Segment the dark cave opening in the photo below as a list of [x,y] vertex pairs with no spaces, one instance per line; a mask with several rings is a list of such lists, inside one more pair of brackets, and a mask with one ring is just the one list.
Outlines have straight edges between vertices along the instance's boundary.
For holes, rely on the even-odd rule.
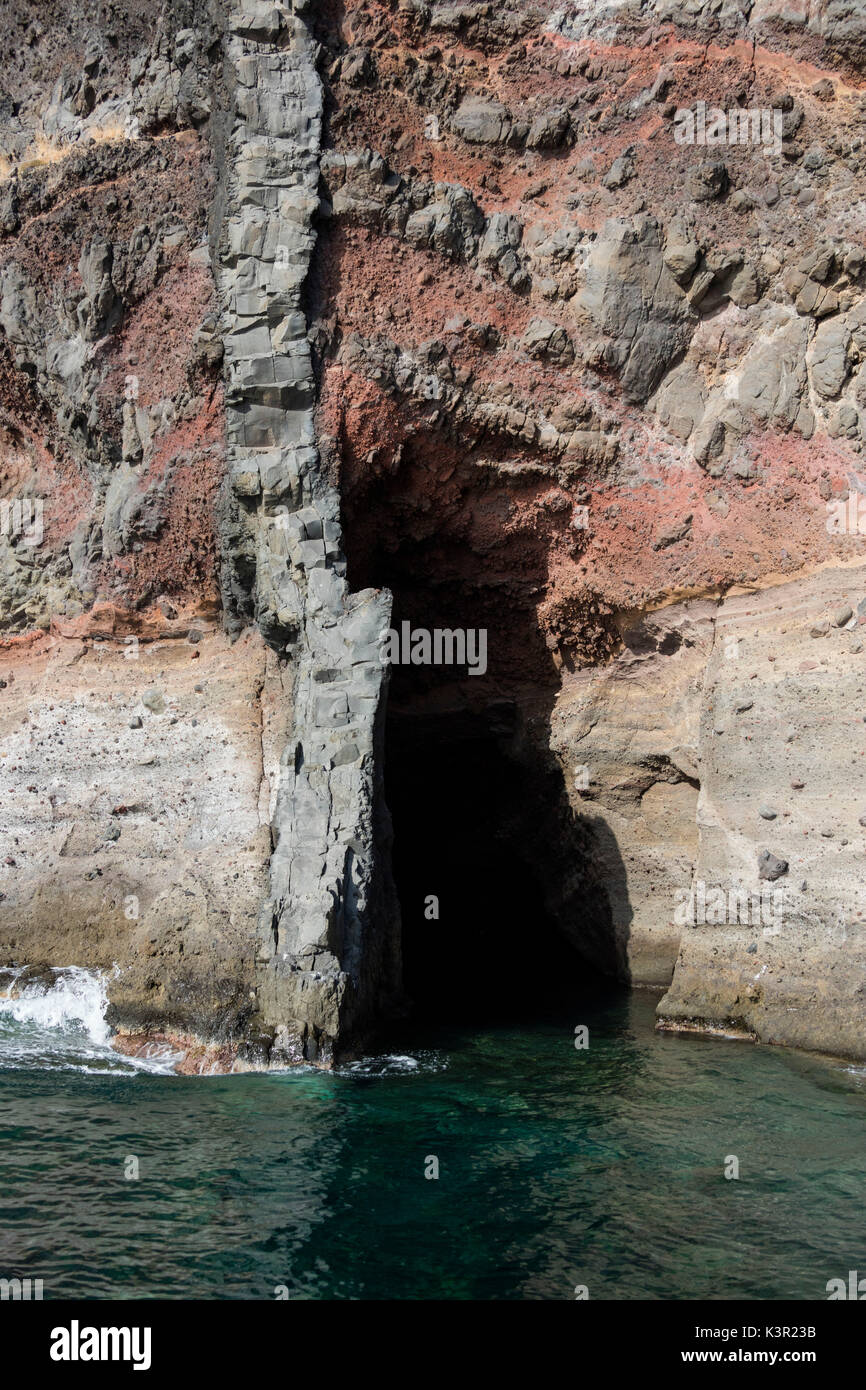
[[401,908],[404,987],[416,1018],[467,1024],[531,1022],[557,1017],[572,1002],[611,988],[611,982],[583,958],[555,921],[545,876],[556,871],[556,846],[544,853],[538,841],[547,813],[559,794],[552,770],[541,773],[513,753],[514,712],[503,704],[485,712],[390,713],[386,729],[385,790],[394,825],[393,870]]
[[[392,632],[463,633],[467,658],[470,635],[484,635],[485,664],[408,654],[402,639],[391,660],[385,722],[384,791],[393,826],[392,867],[400,907],[404,991],[416,1017],[435,1023],[534,1023],[562,1017],[572,1002],[607,993],[624,979],[624,932],[615,926],[607,883],[626,881],[623,867],[600,818],[576,813],[566,785],[573,773],[553,750],[551,723],[568,657],[542,611],[549,588],[552,547],[571,553],[574,542],[559,511],[544,508],[549,482],[498,474],[483,451],[459,448],[448,434],[426,428],[389,436],[383,419],[376,423],[382,440],[361,457],[358,419],[352,415],[352,431],[342,441],[340,478],[349,584],[355,589],[384,588],[393,594]],[[580,608],[563,619],[565,629],[597,627],[596,619]]]

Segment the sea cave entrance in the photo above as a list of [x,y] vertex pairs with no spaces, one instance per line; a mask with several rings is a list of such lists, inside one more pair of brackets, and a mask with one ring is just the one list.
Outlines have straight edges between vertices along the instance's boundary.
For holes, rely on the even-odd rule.
[[[417,1018],[466,1024],[531,1022],[558,1016],[579,998],[610,988],[610,982],[574,944],[581,930],[580,885],[587,867],[579,860],[587,845],[554,831],[563,817],[562,776],[554,767],[540,768],[519,753],[519,720],[515,708],[505,703],[481,712],[420,713],[395,709],[387,717],[385,791],[394,826],[393,871],[401,909],[404,988]],[[559,911],[571,913],[571,933],[563,932]],[[597,918],[599,904],[595,900],[586,907]]]
[[[578,814],[567,792],[572,772],[552,749],[551,722],[562,682],[562,660],[555,659],[551,619],[539,619],[550,579],[550,548],[558,535],[566,550],[574,541],[561,510],[544,510],[540,526],[529,499],[549,492],[549,480],[511,474],[508,457],[494,457],[422,422],[404,421],[396,438],[377,415],[375,438],[366,439],[363,415],[346,415],[339,456],[348,584],[353,590],[386,589],[392,594],[391,634],[401,634],[399,643],[388,642],[390,668],[384,732],[384,794],[393,826],[392,867],[402,919],[403,986],[416,1018],[474,1024],[482,1020],[532,1023],[562,1015],[573,1001],[608,990],[623,974],[623,931],[614,927],[608,886],[626,879],[603,817]],[[436,634],[461,634],[466,643],[452,659],[436,646]],[[404,630],[433,639],[428,650],[403,641]],[[569,612],[561,619],[570,632],[581,618]]]

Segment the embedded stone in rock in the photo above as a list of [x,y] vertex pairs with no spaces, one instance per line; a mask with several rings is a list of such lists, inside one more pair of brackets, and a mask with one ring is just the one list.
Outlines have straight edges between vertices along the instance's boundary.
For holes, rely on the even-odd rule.
[[567,365],[574,360],[574,348],[568,335],[563,328],[543,318],[532,317],[523,336],[523,345],[530,356],[537,358],[547,358]]
[[662,531],[653,542],[653,549],[658,551],[675,544],[687,537],[691,529],[692,521],[692,516],[688,515],[677,523],[673,523]]
[[664,262],[675,278],[679,283],[684,284],[694,272],[700,258],[700,248],[695,241],[672,234],[668,236],[665,246],[664,255]]
[[788,873],[788,862],[779,858],[769,850],[762,850],[758,857],[758,871],[760,879],[774,881]]
[[613,218],[606,221],[587,258],[584,281],[571,302],[573,313],[600,334],[598,349],[605,363],[620,373],[623,390],[628,400],[641,401],[650,395],[671,363],[687,346],[698,318],[663,259],[660,226],[654,218],[642,214],[632,219]]
[[828,400],[836,398],[841,392],[850,370],[851,362],[850,358],[851,336],[845,325],[834,320],[819,326],[807,355],[807,361],[813,386],[821,397]]
[[526,145],[528,149],[553,149],[570,142],[573,136],[573,131],[569,111],[563,107],[554,107],[543,112],[534,119],[526,136]]
[[710,201],[720,196],[727,186],[728,180],[727,168],[722,161],[702,161],[688,171],[686,178],[686,193],[695,201]]
[[612,190],[618,189],[626,184],[635,176],[636,166],[633,150],[627,150],[622,155],[617,157],[601,181],[604,188]]
[[153,713],[158,714],[164,712],[165,706],[165,701],[162,693],[158,688],[154,687],[147,690],[142,694],[141,699],[142,704]]
[[734,304],[741,308],[746,308],[758,303],[760,296],[760,286],[758,274],[754,266],[747,262],[736,272],[731,282],[728,291],[730,298]]
[[498,102],[485,102],[474,99],[467,99],[461,105],[451,120],[451,130],[468,142],[473,143],[491,144],[505,140],[510,132],[511,120],[507,109]]

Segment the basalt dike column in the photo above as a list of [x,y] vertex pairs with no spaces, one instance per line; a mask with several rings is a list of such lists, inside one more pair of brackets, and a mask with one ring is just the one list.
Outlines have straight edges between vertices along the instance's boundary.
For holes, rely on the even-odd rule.
[[256,973],[261,1052],[273,1065],[306,1060],[325,1064],[362,1035],[395,998],[399,987],[399,913],[390,878],[390,827],[381,792],[381,743],[386,672],[380,659],[379,635],[389,627],[391,599],[387,591],[348,592],[337,493],[323,475],[314,431],[315,383],[303,303],[304,285],[316,239],[322,100],[313,42],[297,7],[246,3],[229,13],[229,80],[235,85],[233,118],[226,142],[225,204],[219,251],[231,480],[240,523],[231,587],[236,595],[246,584],[257,622],[269,643],[290,660],[294,674],[294,731],[281,759],[273,820],[269,894],[259,918]]

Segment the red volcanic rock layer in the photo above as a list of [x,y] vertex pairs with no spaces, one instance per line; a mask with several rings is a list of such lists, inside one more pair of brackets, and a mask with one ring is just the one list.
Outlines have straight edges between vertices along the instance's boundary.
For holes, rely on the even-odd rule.
[[[71,541],[89,540],[89,561],[73,583],[62,584],[58,610],[108,597],[132,607],[165,592],[183,603],[216,595],[217,549],[216,497],[225,474],[223,395],[217,358],[208,359],[196,335],[217,309],[207,253],[190,256],[200,244],[214,184],[209,149],[193,131],[157,137],[146,149],[121,147],[113,165],[106,146],[31,171],[19,196],[14,234],[0,240],[0,269],[26,287],[24,305],[31,318],[14,319],[15,303],[7,299],[8,333],[0,345],[0,420],[11,447],[5,457],[5,490],[11,493],[26,475],[29,492],[43,499],[45,540],[41,556],[57,562]],[[124,454],[124,406],[152,415],[153,430],[144,447],[130,456],[136,468],[128,493],[151,499],[147,522],[107,547],[96,539],[107,520],[104,509],[110,480]],[[78,337],[78,306],[88,298],[81,260],[95,244],[109,247],[109,310],[104,323]],[[72,341],[76,369],[65,377],[44,349]],[[56,588],[49,605],[57,612]]]
[[[346,981],[330,918],[306,923],[290,888],[293,845],[321,900],[365,898],[346,880],[348,808],[334,810],[330,777],[367,815],[382,762],[346,733],[359,710],[381,734],[375,623],[394,593],[393,623],[488,630],[486,680],[449,669],[395,668],[388,697],[410,753],[417,728],[499,740],[542,808],[520,847],[544,880],[551,916],[603,968],[654,984],[669,983],[681,942],[666,905],[695,871],[746,875],[766,840],[785,858],[788,810],[769,820],[737,756],[761,732],[732,730],[731,712],[764,704],[822,730],[832,716],[826,690],[800,678],[837,672],[852,709],[860,698],[860,593],[866,493],[866,143],[863,20],[855,4],[712,3],[451,4],[430,0],[331,0],[308,9],[249,5],[242,15],[181,0],[115,6],[97,24],[85,7],[16,0],[0,100],[0,501],[39,508],[39,537],[0,534],[0,650],[16,839],[43,846],[26,862],[37,904],[27,922],[28,950],[57,909],[50,892],[78,872],[81,904],[69,938],[102,969],[114,950],[140,966],[124,998],[130,1021],[162,1037],[252,1028],[260,961],[281,958],[284,981]],[[672,1017],[732,1019],[750,966],[740,939],[724,938],[726,984],[703,994],[707,962],[682,967]],[[68,781],[86,811],[51,815],[48,833],[11,775],[31,757],[33,709],[61,791]],[[90,764],[118,747],[117,804],[138,807],[115,839]],[[125,884],[116,844],[132,845],[148,920],[132,930],[116,919]],[[841,738],[803,754],[808,776],[843,781],[852,761]],[[819,845],[808,872],[842,895],[852,864]],[[853,791],[823,839],[842,850],[860,843]],[[848,997],[823,946],[812,968],[842,1017]],[[716,638],[728,619],[755,661],[724,667]],[[362,848],[387,885],[388,829],[381,815]],[[16,898],[0,915],[7,955],[22,951]],[[795,777],[796,735],[773,746],[773,766]],[[772,1029],[803,1003],[787,985],[774,996]],[[723,139],[695,143],[697,112],[722,119]],[[237,805],[244,863],[224,874]],[[277,951],[281,913],[306,952]],[[291,775],[313,789],[296,824]],[[220,967],[188,963],[213,938]],[[851,1047],[849,1026],[828,1023],[830,1044]],[[277,890],[267,884],[272,848],[283,845]],[[309,679],[296,679],[318,637],[324,644]],[[808,615],[809,633],[787,623],[785,603]],[[516,843],[523,808],[495,832]],[[317,835],[332,887],[307,852]],[[763,984],[747,1028],[762,1035]],[[758,622],[773,636],[766,664],[754,632]],[[188,808],[177,835],[166,803]],[[346,685],[334,690],[338,646]],[[111,868],[111,901],[96,880]]]
[[[819,424],[809,438],[744,417],[726,469],[710,468],[661,425],[654,405],[624,402],[616,374],[599,365],[574,316],[579,267],[554,292],[513,290],[469,262],[406,242],[386,219],[337,215],[322,241],[315,304],[332,349],[324,354],[320,416],[323,435],[336,439],[350,550],[359,583],[407,583],[373,558],[377,547],[396,554],[423,542],[425,573],[431,583],[462,584],[475,604],[512,602],[534,610],[538,630],[579,659],[602,656],[610,643],[585,641],[588,606],[603,614],[652,607],[668,597],[754,583],[858,554],[858,539],[828,535],[826,501],[845,497],[866,434],[834,439]],[[706,387],[740,369],[746,348],[762,330],[759,309],[785,299],[780,276],[824,238],[862,241],[862,229],[849,223],[850,188],[863,173],[862,79],[809,35],[785,53],[776,34],[696,40],[668,25],[631,43],[573,42],[544,28],[545,15],[527,6],[511,17],[518,33],[507,34],[490,17],[426,29],[402,7],[348,5],[338,21],[344,48],[332,66],[332,135],[338,152],[371,148],[405,184],[428,190],[443,183],[468,190],[483,215],[511,214],[537,242],[566,224],[592,244],[608,218],[652,215],[665,228],[687,208],[703,256],[762,256],[765,299],[751,315],[724,303],[695,324],[690,355],[712,364]],[[344,366],[337,344],[355,333],[409,353],[433,339],[444,346],[454,381],[479,396],[502,396],[538,421],[554,421],[563,405],[591,405],[617,456],[554,469],[539,446],[481,430],[417,401],[388,402],[388,390]],[[802,166],[802,148],[772,163],[762,149],[697,150],[673,141],[672,114],[700,100],[708,105],[795,109],[798,136],[839,148],[830,178],[791,180]],[[455,130],[455,114],[471,101],[497,105],[516,120],[550,108],[570,109],[575,133],[558,147],[529,149],[512,140],[470,143]],[[575,358],[570,364],[533,360],[522,347],[528,324],[538,314],[576,337]],[[709,202],[688,199],[688,176],[699,155],[727,160],[728,193]],[[605,186],[605,174],[626,151],[635,168],[622,185]],[[481,323],[495,332],[498,347],[480,346],[472,326]],[[574,507],[589,507],[587,529],[574,534],[571,517]],[[848,303],[863,293],[855,280]]]

